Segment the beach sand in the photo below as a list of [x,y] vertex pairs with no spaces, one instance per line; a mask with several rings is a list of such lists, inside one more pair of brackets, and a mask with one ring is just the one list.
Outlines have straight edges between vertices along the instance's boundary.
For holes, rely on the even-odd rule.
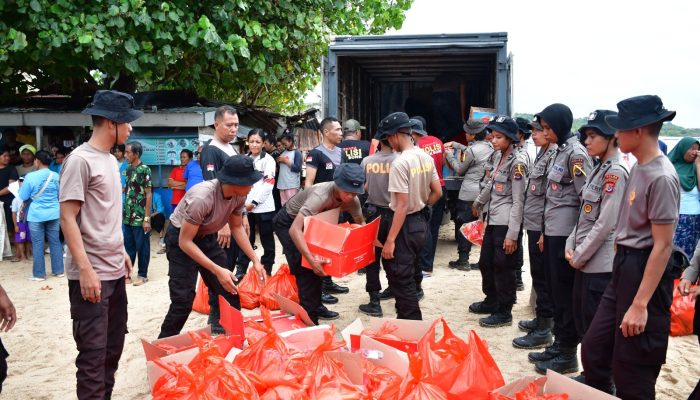
[[[9,374],[0,397],[6,399],[75,399],[75,358],[77,353],[72,334],[66,278],[50,278],[43,282],[31,282],[27,280],[31,273],[31,262],[13,263],[4,260],[0,265],[0,281],[17,308],[18,321],[13,330],[0,336],[9,352]],[[532,312],[529,302],[531,284],[526,260],[524,275],[526,290],[518,293],[518,301],[513,311],[514,322],[512,326],[493,329],[478,326],[478,315],[467,312],[468,304],[482,299],[480,275],[478,271],[461,272],[447,268],[447,263],[457,255],[452,232],[452,224],[442,226],[433,276],[424,280],[425,297],[421,304],[424,319],[429,320],[444,316],[455,333],[464,338],[470,329],[474,329],[488,344],[490,351],[501,370],[506,382],[528,375],[536,375],[533,364],[527,361],[527,350],[514,349],[511,340],[524,334],[517,328],[517,320],[532,318]],[[129,331],[117,375],[113,399],[148,399],[150,395],[146,374],[146,364],[140,339],[156,339],[169,304],[166,255],[154,254],[159,248],[154,237],[148,283],[140,287],[127,286],[129,301]],[[686,399],[700,377],[700,347],[696,336],[670,338],[667,362],[663,367],[657,383],[657,399]],[[340,330],[358,317],[367,318],[356,309],[359,305],[367,302],[364,276],[355,274],[336,281],[350,287],[350,294],[339,295],[340,303],[328,307],[340,313],[341,319],[332,322]],[[195,329],[206,325],[207,317],[193,312],[184,329]],[[385,317],[395,317],[394,300],[382,301]],[[478,247],[472,251],[472,262],[478,261]],[[284,259],[278,244],[277,262],[282,263]],[[382,271],[382,285],[387,283]]]

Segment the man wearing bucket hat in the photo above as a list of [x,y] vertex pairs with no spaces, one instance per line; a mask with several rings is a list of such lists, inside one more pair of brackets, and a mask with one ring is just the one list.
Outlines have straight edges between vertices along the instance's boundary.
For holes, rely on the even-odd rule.
[[[339,165],[335,170],[333,181],[316,184],[296,194],[281,208],[273,219],[274,229],[281,244],[291,272],[295,277],[299,292],[300,304],[307,312],[314,323],[318,323],[319,319],[331,320],[339,318],[339,314],[321,306],[322,286],[321,278],[325,276],[322,261],[316,259],[310,251],[303,236],[304,217],[316,215],[322,212],[337,208],[350,214],[355,222],[359,224],[365,224],[359,200],[357,196],[364,193],[365,175],[360,165],[349,163]],[[312,269],[301,267],[302,256],[312,265]]]
[[122,202],[120,178],[116,158],[109,153],[114,144],[124,144],[130,135],[131,127],[130,123],[144,114],[135,108],[132,96],[124,93],[108,90],[96,91],[93,101],[82,113],[92,116],[93,132],[88,142],[82,144],[65,158],[61,172],[59,196],[61,225],[68,247],[65,263],[73,323],[73,334],[78,350],[76,361],[77,373],[77,398],[82,399],[96,399],[111,398],[115,375],[124,345],[124,340],[127,329],[127,298],[125,286],[125,277],[131,274],[131,264],[124,248],[122,229]]
[[[628,174],[624,167],[620,165],[620,160],[617,142],[614,137],[615,131],[605,121],[605,116],[617,114],[609,110],[596,110],[589,115],[587,123],[578,130],[584,138],[588,153],[591,157],[599,160],[599,164],[590,172],[582,191],[582,203],[576,224],[566,243],[565,257],[575,272],[573,290],[573,320],[579,339],[583,337],[595,313],[604,290],[611,277],[614,252],[613,234],[627,181]],[[535,368],[541,373],[546,373],[547,369],[556,368],[557,358],[537,363]]]
[[396,301],[397,318],[421,320],[422,316],[418,300],[422,297],[422,289],[420,285],[422,274],[419,263],[419,259],[428,234],[428,222],[430,218],[430,205],[435,204],[443,194],[440,183],[432,158],[414,144],[412,133],[413,124],[405,113],[397,112],[389,115],[380,122],[379,129],[387,136],[387,140],[393,149],[401,153],[393,163],[389,175],[390,211],[386,218],[391,220],[391,225],[382,249],[382,260],[392,292]]
[[[489,159],[494,152],[491,143],[485,139],[488,132],[484,123],[478,120],[470,119],[463,126],[469,146],[465,146],[457,142],[449,142],[445,144],[445,159],[458,176],[463,176],[463,180],[453,209],[450,210],[455,227],[454,236],[457,243],[458,259],[448,263],[449,267],[464,271],[474,270],[478,269],[478,264],[469,264],[469,256],[472,245],[461,232],[462,225],[476,220],[472,213],[472,206],[483,188],[485,171]],[[456,157],[453,150],[459,150],[465,158],[461,161]]]
[[557,153],[547,176],[548,183],[545,201],[543,234],[545,271],[551,300],[554,307],[554,343],[543,352],[529,354],[528,359],[532,362],[537,362],[553,360],[550,368],[560,373],[569,373],[578,371],[578,361],[576,352],[578,341],[578,337],[573,319],[573,303],[572,295],[574,276],[574,270],[563,255],[567,239],[576,224],[581,203],[580,194],[592,164],[587,152],[576,135],[571,132],[573,116],[568,106],[557,103],[545,107],[543,111],[535,115],[536,121],[541,125],[548,140],[557,141]]
[[233,237],[239,247],[252,262],[260,281],[264,284],[265,270],[250,244],[246,230],[242,223],[246,197],[254,183],[262,179],[262,173],[255,170],[252,158],[240,154],[228,158],[221,169],[216,173],[216,179],[203,182],[195,186],[188,191],[176,208],[170,218],[171,223],[166,234],[166,252],[169,263],[169,287],[171,303],[161,327],[159,338],[167,337],[179,334],[189,315],[193,304],[198,273],[217,299],[219,295],[225,298],[231,306],[240,309],[240,303],[237,293],[235,274],[227,268],[227,257],[225,251],[218,242],[217,236],[223,225],[229,225]]
[[618,114],[604,117],[606,121],[615,131],[621,152],[631,152],[638,161],[630,173],[619,214],[615,235],[617,249],[613,263],[613,275],[582,343],[582,360],[587,384],[605,390],[611,387],[611,376],[617,391],[617,396],[624,399],[655,399],[655,383],[666,356],[670,326],[670,306],[672,299],[674,272],[669,263],[675,226],[679,216],[680,184],[672,163],[663,155],[658,146],[658,138],[663,122],[672,120],[677,112],[667,110],[658,96],[646,95],[622,100],[617,104]]
[[519,142],[518,127],[514,120],[507,116],[498,116],[491,121],[487,127],[492,132],[492,141],[495,151],[500,153],[499,161],[492,174],[492,178],[475,201],[473,206],[479,215],[486,204],[486,226],[479,262],[482,279],[482,288],[486,299],[469,305],[469,311],[473,313],[491,315],[478,321],[480,325],[486,327],[498,327],[512,324],[512,308],[516,299],[516,278],[517,262],[522,249],[522,222],[526,187],[527,163],[515,147]]

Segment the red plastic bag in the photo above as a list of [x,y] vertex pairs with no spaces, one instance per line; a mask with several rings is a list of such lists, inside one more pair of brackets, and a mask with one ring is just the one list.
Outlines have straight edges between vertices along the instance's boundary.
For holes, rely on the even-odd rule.
[[[241,307],[248,309],[256,309],[260,304],[260,295],[263,289],[262,285],[255,270],[251,268],[245,275],[237,286]],[[271,278],[267,277],[266,281]]]
[[291,382],[280,381],[278,382],[269,382],[270,386],[260,397],[260,400],[306,400],[306,394],[303,390],[302,386],[299,384]]
[[[409,375],[403,381],[400,386],[398,400],[447,400],[447,394],[438,386],[426,381],[426,374],[422,371],[423,365],[421,357],[418,353],[409,353]],[[468,397],[463,398],[467,399]]]
[[676,279],[674,283],[673,300],[670,311],[671,311],[671,321],[670,336],[683,336],[693,334],[693,321],[695,313],[695,296],[682,296],[677,289],[680,280]]
[[193,303],[192,310],[199,313],[204,314],[209,314],[210,312],[209,300],[208,289],[206,285],[200,276],[198,280],[196,291],[196,295]]
[[[317,398],[320,392],[321,388],[329,382],[343,382],[351,385],[351,381],[347,375],[341,362],[328,356],[326,352],[333,351],[343,346],[343,342],[334,342],[335,329],[332,325],[330,330],[324,332],[324,342],[315,349],[307,358],[304,363],[306,373],[303,384],[312,399]],[[336,389],[341,391],[343,390],[339,385]]]
[[158,359],[153,361],[167,372],[158,379],[153,389],[153,398],[157,400],[164,399],[172,400],[221,399],[259,400],[256,387],[244,372],[225,360],[219,349],[210,338],[201,338],[194,335],[193,339],[200,348],[200,352],[186,365],[171,363],[165,363]]
[[[449,391],[459,371],[459,367],[465,359],[469,352],[469,348],[466,342],[455,335],[449,327],[443,317],[434,321],[431,327],[428,331],[418,343],[418,351],[421,356],[423,364],[423,372],[426,376],[427,381],[441,387],[445,392]],[[437,341],[436,328],[439,323],[442,323],[443,333],[442,337]]]
[[363,388],[354,385],[348,381],[340,380],[333,380],[325,383],[317,390],[315,395],[310,398],[312,400],[374,400]]
[[397,398],[402,380],[400,376],[390,369],[376,365],[367,359],[363,359],[363,370],[365,377],[365,384],[369,394],[376,400],[393,400]]
[[481,246],[483,242],[484,232],[484,225],[482,220],[477,220],[465,224],[461,229],[462,234],[473,244]]
[[515,400],[568,400],[569,396],[565,393],[559,394],[548,394],[538,395],[538,386],[532,381],[526,388],[519,392],[515,394]]
[[299,304],[299,296],[295,278],[290,272],[288,264],[282,264],[278,270],[267,282],[260,295],[260,305],[272,310],[278,310],[279,306],[273,294],[278,294]]
[[468,354],[459,367],[448,393],[450,399],[489,399],[489,392],[503,386],[505,383],[501,373],[495,361],[490,354],[484,341],[479,338],[475,331],[471,330],[469,336],[467,343],[468,349]]
[[246,371],[253,371],[268,387],[273,382],[284,380],[296,383],[303,374],[303,369],[301,365],[301,356],[292,349],[288,347],[284,340],[276,333],[272,325],[270,313],[263,305],[260,309],[263,320],[263,325],[256,322],[250,322],[250,326],[258,330],[265,331],[265,335],[238,354],[234,360],[234,365]]
[[378,339],[396,340],[400,340],[402,339],[392,334],[394,332],[399,328],[393,324],[388,321],[384,321],[377,331],[373,331],[369,329],[364,329],[361,333],[362,336],[366,336]]

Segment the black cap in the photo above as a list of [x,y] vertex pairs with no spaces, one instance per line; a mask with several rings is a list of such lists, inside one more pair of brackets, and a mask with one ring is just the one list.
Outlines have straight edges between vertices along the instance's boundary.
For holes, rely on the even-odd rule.
[[254,168],[254,163],[252,158],[244,155],[234,155],[225,160],[223,167],[218,170],[216,178],[223,184],[228,184],[240,186],[251,186],[255,183],[263,178],[263,174]]
[[428,135],[426,131],[424,130],[423,126],[423,122],[418,119],[409,119],[412,124],[411,128],[413,132],[417,133],[422,136],[426,136]]
[[605,120],[611,127],[617,130],[630,130],[646,126],[661,121],[670,121],[674,119],[676,112],[667,110],[658,96],[654,95],[643,95],[634,97],[620,101],[617,105],[618,111],[617,115],[606,116]]
[[543,131],[543,129],[541,125],[538,121],[530,121],[532,122],[528,123],[528,128],[529,128],[534,131],[535,130],[539,131]]
[[99,116],[106,118],[117,123],[129,123],[143,116],[143,112],[134,108],[134,100],[132,96],[126,93],[112,90],[98,90],[93,97],[93,102],[89,104],[87,108],[81,112],[84,114]]
[[503,134],[515,142],[519,142],[521,140],[518,136],[518,126],[516,122],[511,118],[507,116],[501,115],[492,119],[486,128],[490,131],[495,131]]
[[468,134],[475,135],[476,135],[482,132],[486,129],[486,124],[479,120],[473,119],[469,119],[463,126],[464,131]]
[[532,133],[531,129],[529,126],[529,121],[524,118],[518,117],[514,120],[518,126],[518,130],[524,134],[525,139],[529,139]]
[[361,194],[365,192],[364,188],[365,178],[365,174],[363,169],[359,164],[351,163],[345,163],[339,165],[335,170],[333,178],[336,185],[342,190],[346,192]]
[[613,116],[618,114],[614,111],[608,110],[595,110],[589,114],[588,118],[587,123],[580,127],[578,131],[581,135],[585,135],[585,131],[588,129],[593,129],[597,131],[604,136],[610,137],[615,135],[616,130],[609,125],[606,121],[606,116]]
[[407,114],[402,112],[396,112],[390,114],[386,117],[380,121],[379,130],[386,136],[395,135],[399,129],[406,128],[411,128],[413,124],[410,120]]

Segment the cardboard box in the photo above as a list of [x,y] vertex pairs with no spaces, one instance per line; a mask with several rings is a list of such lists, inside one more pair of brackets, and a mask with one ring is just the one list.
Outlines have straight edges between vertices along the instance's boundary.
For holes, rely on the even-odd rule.
[[496,109],[492,108],[476,107],[471,107],[470,110],[469,119],[473,119],[478,120],[484,123],[488,123],[491,118],[498,116]]
[[538,387],[538,395],[567,393],[570,400],[615,400],[617,398],[574,380],[549,369],[545,377],[526,376],[510,383],[492,392],[504,396],[515,399],[515,394],[526,388],[533,381]]
[[[375,251],[374,242],[377,237],[380,219],[378,218],[368,224],[354,228],[338,225],[339,209],[333,209],[311,217],[306,217],[304,223],[304,237],[312,254],[327,261],[323,268],[326,274],[335,277],[341,277],[351,274],[375,261]],[[302,267],[311,268],[309,262],[302,256]]]
[[407,353],[385,344],[367,336],[360,336],[360,351],[365,357],[376,365],[387,368],[397,373],[400,377],[404,377],[408,374],[409,368],[409,362]]
[[405,352],[412,352],[417,351],[417,342],[429,331],[431,324],[429,321],[421,321],[370,317],[368,324],[366,326],[359,318],[345,328],[341,333],[352,352],[360,349],[361,341],[360,343],[361,333],[366,329],[376,331],[381,327],[383,323],[387,322],[399,328],[391,334],[401,339],[395,340],[379,338],[372,338],[378,341]]
[[280,337],[284,338],[286,343],[298,351],[303,352],[312,351],[321,345],[325,339],[325,333],[331,330],[330,325],[317,325],[288,331],[279,333]]

